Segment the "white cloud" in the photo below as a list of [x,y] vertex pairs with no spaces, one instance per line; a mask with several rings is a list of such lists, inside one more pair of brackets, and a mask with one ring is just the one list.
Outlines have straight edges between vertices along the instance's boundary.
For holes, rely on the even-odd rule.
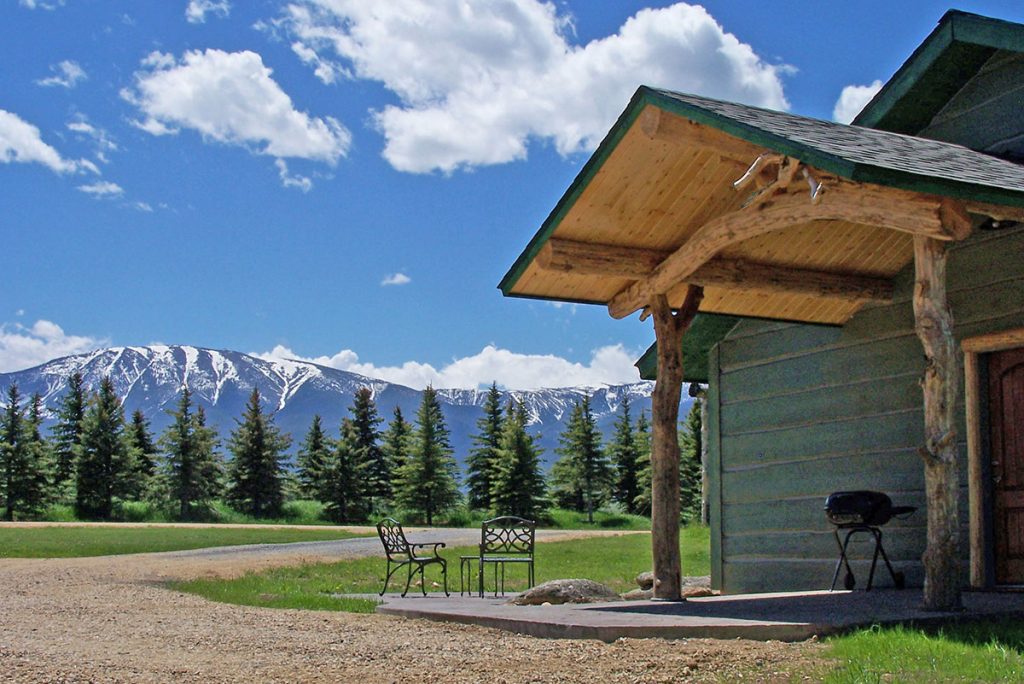
[[877,93],[883,85],[880,80],[875,80],[872,84],[864,86],[852,85],[844,87],[834,107],[833,114],[833,120],[837,122],[847,124],[851,122]]
[[223,18],[229,15],[231,6],[229,0],[190,0],[186,8],[185,14],[186,18],[189,23],[204,23],[206,19],[206,14],[213,14]]
[[39,129],[11,112],[0,109],[0,163],[39,163],[58,173],[71,173],[83,170],[99,173],[94,163],[85,160],[71,160],[63,158],[57,150],[43,141]]
[[50,69],[53,75],[49,77],[37,80],[36,83],[41,86],[48,87],[58,86],[66,88],[73,88],[80,81],[87,79],[87,74],[75,61],[65,60],[56,65],[52,65]]
[[151,213],[155,210],[153,208],[149,203],[141,201],[137,201],[130,203],[130,207],[142,212]]
[[279,158],[275,160],[275,165],[278,170],[280,179],[284,187],[293,187],[302,190],[304,193],[309,191],[312,187],[312,182],[310,178],[296,174],[291,174],[288,169],[286,162]]
[[404,273],[398,272],[396,273],[387,275],[380,283],[381,286],[399,286],[408,284],[413,280]]
[[98,198],[116,197],[121,195],[125,192],[118,184],[108,181],[98,181],[93,183],[85,185],[80,185],[77,189],[83,192]]
[[563,156],[594,148],[640,83],[781,109],[788,108],[780,76],[788,68],[764,62],[751,48],[724,30],[704,8],[680,3],[662,9],[643,9],[625,22],[615,34],[581,46],[570,43],[571,20],[552,3],[535,0],[399,0],[371,3],[360,0],[295,0],[275,26],[287,30],[294,40],[293,49],[326,83],[349,70],[354,77],[378,81],[397,96],[400,102],[374,113],[374,121],[386,139],[384,157],[398,170],[413,172],[451,171],[466,167],[502,163],[526,157],[530,139],[550,141]]
[[376,366],[371,363],[361,363],[357,354],[350,350],[343,350],[332,356],[304,358],[282,345],[275,346],[271,351],[252,355],[265,359],[297,359],[421,389],[429,385],[439,388],[476,388],[488,386],[493,382],[508,389],[533,389],[549,387],[594,386],[604,384],[621,384],[639,381],[639,375],[634,363],[639,353],[628,351],[620,344],[594,349],[589,363],[581,364],[553,355],[538,355],[522,354],[488,345],[477,354],[455,360],[438,370],[430,364],[409,361],[399,366]]
[[107,339],[66,334],[60,326],[47,320],[39,320],[29,328],[19,323],[0,324],[0,372],[8,372],[30,368],[56,358],[81,353],[108,346],[111,342]]
[[271,77],[272,71],[264,65],[260,55],[250,51],[230,53],[214,49],[186,52],[180,60],[169,54],[154,52],[142,61],[143,69],[135,73],[135,88],[121,91],[123,98],[138,108],[145,118],[134,123],[140,128],[154,135],[176,134],[181,128],[196,130],[207,140],[244,147],[258,154],[281,158],[301,158],[334,164],[347,153],[351,139],[349,131],[333,117],[316,118],[295,109],[291,99]]
[[64,0],[47,1],[43,0],[19,0],[20,5],[29,9],[36,9],[53,10],[60,6],[64,6]]

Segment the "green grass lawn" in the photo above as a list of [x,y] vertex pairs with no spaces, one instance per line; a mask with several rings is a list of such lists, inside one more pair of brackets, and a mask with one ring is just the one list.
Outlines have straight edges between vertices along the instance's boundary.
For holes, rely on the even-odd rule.
[[93,556],[181,550],[221,546],[344,539],[359,536],[340,529],[326,527],[314,530],[264,529],[248,529],[208,527],[157,527],[141,525],[134,527],[0,527],[0,557],[13,558],[43,558]]
[[[326,564],[310,564],[251,573],[229,580],[203,579],[174,583],[172,588],[198,594],[212,600],[236,604],[280,608],[299,608],[321,610],[346,610],[354,612],[371,612],[377,602],[363,599],[344,599],[337,595],[375,593],[383,587],[385,564],[382,556]],[[587,578],[606,584],[621,593],[635,587],[634,579],[636,574],[652,567],[650,534],[631,534],[621,536],[546,543],[538,543],[536,553],[536,579],[538,583],[557,578]],[[706,575],[709,571],[709,533],[706,527],[692,526],[681,529],[682,572],[686,575]],[[450,590],[458,591],[459,555],[473,555],[474,547],[444,549],[443,555],[448,561]],[[517,591],[526,587],[526,569],[509,566],[506,572],[506,590]],[[437,565],[427,568],[427,585],[442,581]],[[392,578],[389,590],[401,591],[404,585],[404,570]],[[428,591],[441,591],[429,585]]]
[[939,629],[928,630],[905,626],[877,627],[830,639],[828,655],[838,660],[838,665],[824,676],[824,681],[834,684],[855,684],[881,682],[1005,682],[1024,681],[1024,623],[1014,620],[1002,619],[949,625]]

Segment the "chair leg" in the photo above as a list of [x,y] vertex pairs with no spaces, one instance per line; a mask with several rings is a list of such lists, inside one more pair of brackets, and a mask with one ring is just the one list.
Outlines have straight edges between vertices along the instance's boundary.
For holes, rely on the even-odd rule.
[[443,559],[441,561],[443,582],[443,586],[446,598],[450,596],[447,583],[447,563]]
[[427,595],[426,589],[425,574],[425,564],[420,564],[419,566],[421,589],[423,596],[426,597]]
[[412,575],[413,575],[412,563],[410,562],[408,565],[407,582],[404,590],[401,595],[403,598],[406,597],[408,591],[411,584]]
[[397,571],[401,566],[401,564],[396,564],[394,568],[391,568],[392,563],[388,559],[387,566],[387,572],[385,581],[384,586],[378,596],[383,596],[386,592],[387,587],[390,580],[395,571]]

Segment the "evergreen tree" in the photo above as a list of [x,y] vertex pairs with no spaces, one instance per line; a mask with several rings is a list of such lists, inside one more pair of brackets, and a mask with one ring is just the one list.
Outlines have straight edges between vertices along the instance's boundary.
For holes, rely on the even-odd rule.
[[634,510],[640,515],[651,516],[652,475],[650,462],[651,450],[651,437],[650,426],[643,411],[641,412],[636,425],[635,437],[638,453],[638,493],[636,497]]
[[546,508],[545,484],[540,462],[541,449],[537,447],[535,438],[526,431],[528,419],[523,402],[510,403],[504,420],[498,448],[495,458],[491,488],[491,506],[495,515],[514,515],[536,521]]
[[456,479],[456,465],[450,444],[449,434],[435,390],[429,386],[424,390],[422,401],[417,414],[417,423],[408,461],[399,471],[398,502],[404,508],[423,515],[428,525],[432,525],[434,515],[455,505],[459,498]]
[[680,449],[680,510],[682,522],[686,523],[700,519],[702,498],[701,483],[702,426],[701,411],[701,400],[697,399],[693,404],[682,424],[679,437]]
[[74,498],[72,490],[75,482],[77,466],[76,453],[81,440],[82,422],[84,417],[86,401],[83,378],[80,372],[75,372],[69,379],[67,392],[62,398],[57,411],[57,420],[51,429],[52,448],[56,463],[53,478],[53,482],[55,493],[59,499],[69,501]]
[[483,408],[483,414],[476,422],[478,432],[471,437],[475,446],[470,452],[466,464],[467,472],[468,506],[473,509],[486,509],[492,507],[492,483],[498,463],[498,453],[502,436],[502,419],[501,398],[496,383],[492,383],[485,400]]
[[322,487],[326,469],[331,456],[331,449],[330,440],[323,431],[321,415],[316,414],[313,418],[310,428],[297,454],[297,476],[299,493],[301,497],[309,499],[317,499]]
[[157,469],[156,463],[158,452],[149,424],[141,410],[137,410],[133,412],[127,431],[129,441],[134,451],[134,472],[132,480],[134,491],[130,492],[131,496],[136,499],[145,498],[148,493]]
[[37,391],[30,399],[27,424],[28,432],[28,474],[25,489],[25,509],[30,515],[39,512],[48,502],[52,493],[50,486],[52,478],[53,464],[51,447],[42,434],[43,410],[43,398]]
[[407,462],[412,435],[412,426],[405,420],[400,407],[396,406],[393,414],[393,418],[383,436],[382,448],[388,463],[393,492],[397,485],[398,473],[402,466]]
[[325,471],[318,497],[325,505],[325,513],[329,519],[337,523],[360,522],[366,519],[368,506],[364,488],[363,474],[360,468],[357,430],[350,419],[346,418],[342,421],[339,438],[332,453],[326,462]]
[[352,430],[352,446],[361,477],[363,493],[367,499],[367,504],[370,510],[385,505],[392,497],[391,474],[388,462],[380,444],[381,435],[378,426],[384,420],[378,416],[371,389],[363,386],[356,393],[353,405],[350,409]]
[[628,397],[624,397],[620,416],[616,423],[614,436],[608,447],[608,455],[615,468],[615,480],[612,496],[629,513],[637,513],[636,499],[639,493],[639,461],[640,452],[631,417]]
[[226,500],[238,511],[257,517],[272,517],[280,515],[283,504],[283,452],[288,448],[290,441],[287,435],[282,435],[273,423],[272,417],[263,413],[258,389],[254,388],[241,421],[231,435],[228,446],[233,456],[229,469],[229,486]]
[[21,404],[21,396],[16,384],[12,384],[8,390],[7,403],[0,421],[0,492],[4,505],[4,519],[11,521],[37,513],[43,504],[46,492],[45,462],[41,436],[37,430],[41,417],[41,409],[38,396],[34,396],[30,417],[26,420],[25,409]]
[[193,520],[203,517],[220,491],[221,467],[215,451],[216,439],[214,430],[205,426],[205,416],[200,406],[193,414],[190,390],[186,386],[182,391],[176,410],[167,412],[174,418],[160,438],[160,444],[165,454],[164,473],[168,498],[177,507],[179,520]]
[[110,377],[105,377],[102,381],[98,392],[88,400],[82,423],[82,431],[80,443],[77,449],[77,468],[75,510],[78,517],[88,519],[111,519],[114,509],[114,499],[127,495],[133,469],[133,451],[126,434],[123,410]]
[[552,473],[555,495],[560,505],[569,506],[578,511],[587,511],[588,521],[593,522],[593,511],[601,505],[607,493],[612,477],[611,467],[601,448],[600,438],[590,406],[589,396],[584,395],[583,400],[575,405],[565,430],[559,437],[560,446],[556,451],[561,457],[553,466]]

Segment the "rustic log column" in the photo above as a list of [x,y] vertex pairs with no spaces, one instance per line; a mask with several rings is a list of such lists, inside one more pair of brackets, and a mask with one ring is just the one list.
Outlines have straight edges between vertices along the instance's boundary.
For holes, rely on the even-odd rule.
[[914,246],[916,279],[913,300],[916,332],[924,347],[926,366],[922,381],[925,429],[925,446],[919,450],[924,460],[927,515],[927,547],[923,557],[925,571],[924,606],[926,610],[955,610],[961,607],[958,492],[959,482],[956,447],[955,410],[960,378],[960,363],[953,334],[953,319],[946,297],[946,257],[944,243],[915,235]]
[[672,313],[665,295],[657,295],[651,303],[658,351],[657,379],[652,398],[652,439],[651,458],[653,571],[655,578],[654,594],[656,598],[676,600],[681,599],[681,563],[679,545],[680,487],[680,454],[677,431],[683,376],[682,338],[696,313],[703,294],[702,288],[689,285],[684,302],[676,314]]

